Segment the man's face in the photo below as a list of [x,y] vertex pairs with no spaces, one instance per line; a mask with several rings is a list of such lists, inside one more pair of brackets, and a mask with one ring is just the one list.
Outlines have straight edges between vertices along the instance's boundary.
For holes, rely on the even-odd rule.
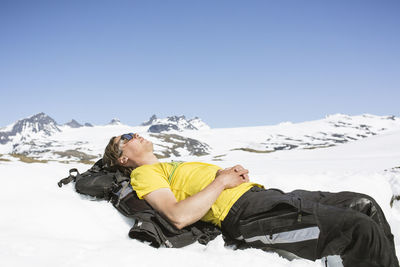
[[153,153],[153,143],[150,141],[142,137],[137,134],[133,134],[131,140],[126,140],[125,141],[123,137],[121,141],[121,136],[118,136],[115,141],[115,142],[119,144],[120,150],[122,152],[121,157],[124,156],[134,162],[137,162],[137,159],[149,153]]

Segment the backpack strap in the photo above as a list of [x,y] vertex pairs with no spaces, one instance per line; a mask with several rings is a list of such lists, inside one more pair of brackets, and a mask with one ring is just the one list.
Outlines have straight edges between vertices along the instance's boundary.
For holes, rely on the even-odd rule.
[[126,176],[124,176],[118,169],[115,173],[115,177],[117,185],[118,184],[120,184],[125,181],[130,182],[130,178]]
[[[122,197],[126,196],[125,191],[130,185],[130,178],[125,176],[124,176],[118,169],[114,175],[115,185],[108,193],[109,197],[108,196],[108,200],[112,200],[114,206],[118,207]],[[117,192],[115,191],[118,190]]]
[[[78,174],[79,176],[79,171],[75,168],[69,170],[69,176],[60,180],[58,183],[58,186],[61,187],[63,186],[61,185],[65,185],[68,184],[72,181],[74,181],[75,183],[76,177]],[[76,174],[75,175],[71,174],[73,173],[76,172]]]
[[153,210],[146,210],[141,212],[137,212],[133,217],[135,219],[135,223],[129,232],[129,237],[135,239],[142,241],[146,241],[151,243],[150,245],[157,248],[161,247],[174,248],[178,248],[194,243],[197,239],[195,235],[191,231],[187,230],[182,230],[174,229],[172,233],[170,230],[172,229],[172,225],[165,220],[158,220],[161,216]]
[[168,241],[158,225],[153,220],[155,212],[154,210],[146,210],[139,212],[135,213],[133,217],[135,220],[133,227],[130,230],[128,234],[130,238],[137,239],[141,241],[146,241],[151,243],[150,245],[157,248],[164,246],[169,247],[173,247],[171,243]]
[[119,196],[118,194],[118,198],[115,204],[117,206],[121,205],[120,204],[121,198],[126,195],[124,194],[126,189],[131,185],[129,184],[131,183],[127,182],[125,183],[124,183],[121,190]]
[[162,217],[159,213],[154,210],[144,210],[135,213],[132,217],[136,220],[129,232],[129,237],[137,240],[150,242],[153,247],[180,248],[191,244],[197,241],[201,244],[205,245],[210,241],[216,238],[222,232],[219,228],[209,223],[199,221],[182,229],[177,229],[168,221]]
[[169,174],[168,181],[170,185],[172,178],[175,171],[179,166],[182,162],[183,163],[182,161],[178,161],[176,162],[174,161],[169,163],[173,166],[173,169],[170,175]]

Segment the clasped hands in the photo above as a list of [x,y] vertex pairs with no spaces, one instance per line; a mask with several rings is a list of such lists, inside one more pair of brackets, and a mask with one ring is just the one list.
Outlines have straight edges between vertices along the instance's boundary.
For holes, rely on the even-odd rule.
[[249,177],[248,175],[249,171],[242,166],[240,165],[236,165],[234,166],[229,168],[223,169],[218,170],[215,178],[221,180],[224,185],[225,190],[226,189],[235,187],[243,183],[248,182],[249,182]]

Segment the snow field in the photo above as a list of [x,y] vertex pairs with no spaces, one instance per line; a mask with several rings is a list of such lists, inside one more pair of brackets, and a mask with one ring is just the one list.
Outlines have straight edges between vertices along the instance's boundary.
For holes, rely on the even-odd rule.
[[[58,188],[57,182],[68,175],[69,168],[77,167],[82,172],[90,167],[82,164],[65,164],[53,162],[28,164],[14,161],[0,163],[0,176],[2,187],[0,198],[0,266],[161,266],[252,266],[266,265],[277,267],[291,266],[295,267],[310,266],[321,266],[320,261],[313,262],[301,259],[289,261],[280,257],[276,254],[253,249],[235,251],[225,247],[221,236],[207,245],[194,244],[181,249],[154,249],[146,244],[129,238],[127,234],[133,222],[119,214],[110,204],[104,201],[94,201],[90,198],[75,193],[72,184]],[[178,158],[187,161],[192,160],[210,162],[225,168],[239,163],[249,169],[251,179],[268,187],[274,187],[289,191],[296,189],[319,190],[336,192],[346,190],[355,191],[368,194],[375,198],[382,207],[395,235],[396,249],[400,251],[400,206],[397,202],[392,209],[389,205],[390,197],[399,187],[400,173],[385,171],[400,165],[400,131],[392,131],[384,134],[330,148],[310,150],[299,150],[281,151],[268,154],[257,154],[241,151],[232,151],[221,161],[211,161],[214,155]]]

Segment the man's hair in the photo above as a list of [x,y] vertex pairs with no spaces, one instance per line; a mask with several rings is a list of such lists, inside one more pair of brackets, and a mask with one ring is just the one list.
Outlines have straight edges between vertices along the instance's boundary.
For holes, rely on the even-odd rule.
[[120,156],[120,154],[119,143],[116,143],[115,140],[116,136],[115,136],[110,139],[110,140],[108,144],[105,149],[103,157],[103,163],[105,167],[110,169],[117,170],[118,170],[126,176],[130,177],[130,175],[134,168],[132,167],[126,167],[119,165],[118,160]]

